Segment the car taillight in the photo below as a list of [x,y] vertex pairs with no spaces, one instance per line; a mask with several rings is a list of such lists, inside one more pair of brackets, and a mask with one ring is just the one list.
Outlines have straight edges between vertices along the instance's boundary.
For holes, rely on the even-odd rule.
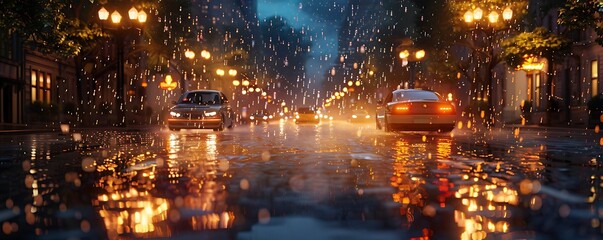
[[450,114],[454,112],[454,109],[452,105],[440,105],[439,108],[439,112],[445,114]]
[[410,105],[406,104],[397,104],[399,105],[395,105],[390,108],[392,113],[395,114],[403,114],[408,113],[410,109]]

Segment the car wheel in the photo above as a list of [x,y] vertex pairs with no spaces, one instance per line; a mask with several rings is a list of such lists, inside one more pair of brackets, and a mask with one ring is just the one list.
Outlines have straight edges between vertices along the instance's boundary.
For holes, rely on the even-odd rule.
[[387,118],[386,116],[384,119],[384,124],[383,128],[385,132],[391,132],[392,130]]
[[223,131],[224,129],[225,122],[224,118],[225,119],[223,115],[221,118],[221,120],[220,124],[218,128],[212,129],[215,131]]

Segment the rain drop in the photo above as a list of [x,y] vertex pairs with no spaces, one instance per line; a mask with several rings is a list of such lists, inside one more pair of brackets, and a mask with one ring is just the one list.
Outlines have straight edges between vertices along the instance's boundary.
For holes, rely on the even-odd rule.
[[243,179],[239,182],[241,183],[239,184],[241,189],[244,190],[248,190],[249,188],[249,181],[247,179]]
[[269,161],[271,159],[271,155],[269,151],[265,150],[266,151],[263,151],[261,155],[261,159],[264,161]]
[[26,160],[22,162],[22,167],[25,172],[28,172],[31,168],[31,162],[28,160]]
[[25,186],[28,188],[33,188],[34,178],[32,175],[27,175],[25,178]]
[[568,217],[569,216],[571,211],[570,207],[566,204],[563,204],[559,209],[559,215],[564,218]]
[[436,214],[437,210],[434,206],[430,205],[427,205],[423,210],[423,215],[430,217],[434,217]]
[[520,193],[525,195],[528,194],[532,193],[533,187],[533,185],[531,181],[527,179],[520,181]]
[[169,220],[172,222],[178,222],[180,220],[181,216],[180,212],[177,210],[173,209],[169,211]]
[[82,220],[82,222],[80,224],[80,229],[83,231],[81,232],[87,233],[91,230],[91,226],[89,222],[86,220]]
[[258,211],[258,219],[260,223],[265,224],[269,223],[270,221],[270,213],[267,209],[263,208]]
[[82,160],[81,167],[82,165],[82,170],[86,172],[91,172],[95,171],[96,167],[96,165],[95,160],[91,157],[86,157]]
[[218,169],[221,171],[227,171],[229,168],[229,161],[225,159],[220,159],[218,165]]
[[535,211],[540,210],[542,206],[542,199],[538,196],[533,196],[530,201],[530,208]]
[[163,167],[165,163],[165,160],[162,158],[156,158],[156,166],[159,168]]
[[73,133],[72,136],[73,140],[77,142],[79,142],[82,140],[82,136],[81,133]]
[[5,235],[7,235],[11,233],[12,232],[12,228],[10,223],[8,222],[4,222],[2,226],[2,230]]
[[297,192],[301,192],[303,189],[305,185],[305,182],[302,175],[296,175],[289,179],[289,185],[293,191]]
[[14,203],[12,199],[7,199],[5,205],[7,209],[9,209],[13,207],[14,205]]

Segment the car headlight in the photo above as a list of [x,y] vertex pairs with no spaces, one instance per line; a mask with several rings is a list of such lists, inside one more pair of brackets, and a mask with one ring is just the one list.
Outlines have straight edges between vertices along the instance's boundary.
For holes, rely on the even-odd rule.
[[211,111],[213,112],[204,112],[204,116],[208,117],[212,117],[217,115],[217,112]]
[[319,116],[315,115],[314,117],[315,119],[319,119]]
[[352,115],[352,118],[356,119],[357,117],[357,115]]
[[370,118],[370,115],[366,115],[365,118],[368,118],[366,119]]
[[172,117],[179,117],[182,115],[180,113],[171,111],[170,114]]
[[250,116],[250,120],[254,120],[256,118],[254,116]]

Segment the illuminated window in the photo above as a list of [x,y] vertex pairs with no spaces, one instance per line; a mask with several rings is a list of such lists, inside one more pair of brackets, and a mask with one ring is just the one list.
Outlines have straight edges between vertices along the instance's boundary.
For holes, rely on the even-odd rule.
[[30,82],[31,86],[31,103],[38,101],[49,104],[51,103],[51,94],[52,78],[51,74],[46,74],[42,72],[39,72],[35,70],[31,70]]
[[540,99],[541,81],[540,74],[535,74],[534,77],[534,99],[535,107],[540,107],[540,103],[541,103]]
[[598,71],[598,62],[597,60],[593,60],[591,63],[591,96],[596,96],[599,92],[598,88],[599,90]]
[[50,103],[51,101],[51,74],[46,74],[46,82],[44,90],[45,101],[46,103]]
[[31,72],[31,101],[32,103],[36,101],[37,101],[37,71],[33,70]]

